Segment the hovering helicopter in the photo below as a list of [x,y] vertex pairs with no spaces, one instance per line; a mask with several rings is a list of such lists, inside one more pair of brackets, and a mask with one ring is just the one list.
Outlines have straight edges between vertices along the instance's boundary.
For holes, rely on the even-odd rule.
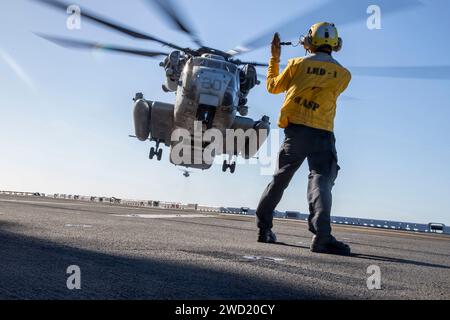
[[[254,158],[265,141],[270,128],[270,118],[264,115],[260,120],[249,119],[248,94],[259,83],[256,67],[267,67],[267,63],[247,62],[236,59],[237,55],[246,53],[268,45],[274,32],[270,31],[227,52],[205,46],[193,30],[183,19],[169,0],[146,0],[164,14],[177,29],[190,36],[198,49],[185,48],[104,18],[83,8],[80,13],[82,18],[138,40],[145,40],[160,44],[173,50],[172,52],[163,52],[121,47],[40,34],[40,37],[65,47],[92,50],[102,50],[150,58],[165,57],[160,66],[164,68],[166,80],[162,86],[163,92],[176,92],[176,99],[173,104],[147,100],[142,93],[137,93],[134,99],[134,113],[135,137],[141,141],[149,140],[157,144],[150,149],[149,159],[161,160],[163,151],[159,146],[164,145],[171,148],[170,162],[185,167],[205,170],[211,167],[212,163],[197,159],[181,163],[174,163],[172,153],[175,144],[171,141],[172,133],[178,129],[186,129],[193,137],[191,146],[195,158],[196,148],[203,150],[209,146],[203,142],[200,146],[195,144],[195,123],[201,123],[203,131],[210,129],[217,129],[222,133],[228,129],[254,130],[255,136],[246,138],[258,140],[256,148],[249,148],[247,143],[232,149],[228,148],[219,151],[215,156],[228,155],[229,161],[225,160],[222,167],[223,172],[229,171],[234,174],[236,167],[236,157],[241,156],[247,159]],[[367,8],[373,2],[369,0],[342,0],[327,3],[302,15],[276,29],[289,38],[294,33],[298,35],[298,20],[307,25],[319,21],[329,12],[335,22],[341,26],[353,22],[366,19]],[[354,76],[363,76],[430,79],[450,79],[450,66],[436,66],[388,67],[349,67]],[[378,2],[385,15],[419,6],[419,0],[379,0]],[[57,0],[33,0],[39,3],[44,4],[66,13],[70,4]],[[353,10],[340,10],[343,5]],[[292,41],[284,43],[296,46]]]
[[[254,157],[266,139],[270,130],[269,117],[264,116],[257,121],[247,117],[249,109],[247,105],[249,92],[260,83],[257,78],[256,67],[266,67],[266,63],[245,62],[235,59],[231,53],[204,46],[191,30],[182,23],[175,10],[168,1],[153,1],[153,2],[175,22],[181,30],[190,35],[194,42],[201,48],[195,49],[185,48],[133,30],[83,9],[80,13],[81,17],[135,38],[152,41],[173,49],[170,53],[129,49],[121,47],[102,45],[85,41],[71,40],[59,37],[37,34],[43,38],[62,46],[83,49],[100,49],[148,57],[167,57],[159,65],[165,69],[166,82],[162,85],[163,92],[176,92],[176,99],[174,104],[160,102],[145,99],[143,93],[137,93],[134,99],[134,114],[135,136],[141,141],[153,141],[157,145],[150,149],[149,159],[161,160],[163,150],[159,147],[163,144],[173,150],[174,145],[180,143],[171,141],[172,133],[177,129],[185,129],[194,137],[195,123],[201,123],[203,132],[209,129],[218,129],[225,138],[227,129],[247,131],[252,128],[254,137],[245,137],[249,140],[253,138],[257,140],[257,148],[250,148],[246,142],[231,149],[224,144],[223,150],[218,150],[215,156],[223,154],[228,155],[229,161],[225,160],[222,169],[234,173],[236,166],[235,158],[241,156],[247,159]],[[203,142],[200,146],[196,145],[193,137],[191,148],[191,160],[175,164],[171,155],[171,163],[185,167],[205,170],[211,167],[213,163],[194,157],[201,156],[208,144]],[[34,0],[65,12],[70,4],[55,0]],[[196,148],[201,148],[200,152],[196,152]]]

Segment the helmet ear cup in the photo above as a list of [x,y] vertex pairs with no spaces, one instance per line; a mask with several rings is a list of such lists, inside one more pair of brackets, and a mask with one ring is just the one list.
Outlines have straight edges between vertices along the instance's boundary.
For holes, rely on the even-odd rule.
[[337,52],[341,51],[341,50],[343,46],[343,39],[339,37],[338,40],[338,45],[333,48],[333,51]]
[[312,39],[310,36],[305,36],[307,37],[303,37],[302,42],[303,47],[308,51],[312,51],[313,48]]

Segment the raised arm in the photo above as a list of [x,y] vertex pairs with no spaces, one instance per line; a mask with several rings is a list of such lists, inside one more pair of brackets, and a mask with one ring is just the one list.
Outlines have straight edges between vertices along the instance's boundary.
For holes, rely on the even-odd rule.
[[268,69],[267,84],[266,82],[268,92],[274,94],[279,94],[287,91],[290,85],[292,78],[292,62],[290,61],[287,66],[281,74],[279,72],[281,51],[280,38],[278,32],[274,36],[272,43],[272,56],[270,60]]

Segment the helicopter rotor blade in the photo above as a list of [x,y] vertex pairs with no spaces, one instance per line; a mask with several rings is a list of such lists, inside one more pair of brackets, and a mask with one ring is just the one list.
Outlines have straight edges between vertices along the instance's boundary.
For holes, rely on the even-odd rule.
[[[308,31],[301,28],[306,28],[319,21],[329,21],[335,23],[338,27],[359,21],[363,21],[368,18],[367,9],[374,4],[373,0],[340,0],[338,1],[329,1],[322,5],[311,10],[305,11],[282,24],[257,36],[241,45],[229,51],[229,54],[236,55],[256,50],[262,47],[270,45],[274,33],[279,32],[285,40],[295,39]],[[382,9],[383,17],[390,14],[414,8],[422,4],[419,0],[379,0],[375,3]],[[343,8],[350,8],[344,11]]]
[[102,44],[94,42],[84,41],[59,37],[52,36],[41,34],[36,33],[36,35],[46,40],[61,46],[63,47],[79,49],[90,50],[101,50],[121,53],[138,56],[146,57],[150,58],[163,56],[167,56],[168,54],[163,52],[151,51],[122,47]]
[[257,73],[257,77],[260,78],[267,80],[267,76],[260,73]]
[[381,77],[394,78],[417,79],[435,79],[446,80],[450,79],[450,65],[442,65],[440,66],[415,66],[393,67],[353,67],[349,68],[353,75],[358,76]]
[[344,95],[340,95],[342,96],[339,96],[338,100],[344,102],[353,102],[360,101],[360,99],[352,96]]
[[[391,66],[387,67],[383,66],[375,67],[377,66],[369,66],[348,67],[353,76],[379,77],[392,78],[417,79],[430,79],[445,80],[450,79],[450,65],[439,65],[437,66],[399,66],[401,67]],[[258,73],[258,76],[266,79],[265,75]],[[287,66],[285,65],[280,65],[281,69]]]
[[[167,46],[176,50],[185,51],[185,49],[178,46],[155,37],[148,34],[145,34],[118,23],[97,15],[83,8],[80,13],[81,17],[118,32],[132,37],[136,39],[151,41],[158,43],[162,45]],[[62,1],[56,0],[32,0],[34,1],[54,8],[62,11],[66,13],[71,4]]]
[[245,65],[246,64],[252,65],[256,67],[266,67],[270,66],[266,63],[252,62],[240,62]]
[[146,3],[156,6],[177,29],[183,32],[189,36],[195,44],[196,43],[201,48],[203,45],[197,34],[192,26],[192,23],[187,23],[188,19],[186,17],[183,19],[180,11],[176,9],[176,7],[171,0],[146,0]]
[[229,61],[238,65],[252,65],[256,67],[267,67],[270,66],[266,63],[254,62],[248,62],[235,59],[230,59]]

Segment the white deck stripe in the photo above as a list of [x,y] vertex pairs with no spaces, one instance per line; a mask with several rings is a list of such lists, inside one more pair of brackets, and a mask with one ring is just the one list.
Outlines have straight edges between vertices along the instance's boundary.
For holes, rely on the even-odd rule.
[[77,206],[81,206],[79,205],[86,206],[92,206],[92,203],[74,203],[64,202],[60,202],[52,201],[54,202],[40,201],[20,200],[0,200],[0,202],[13,203],[18,203],[37,204],[43,204],[58,205]]
[[208,218],[216,217],[218,216],[214,215],[194,214],[132,214],[128,215],[115,215],[113,216],[122,217],[136,218],[153,219],[165,219],[186,218]]

